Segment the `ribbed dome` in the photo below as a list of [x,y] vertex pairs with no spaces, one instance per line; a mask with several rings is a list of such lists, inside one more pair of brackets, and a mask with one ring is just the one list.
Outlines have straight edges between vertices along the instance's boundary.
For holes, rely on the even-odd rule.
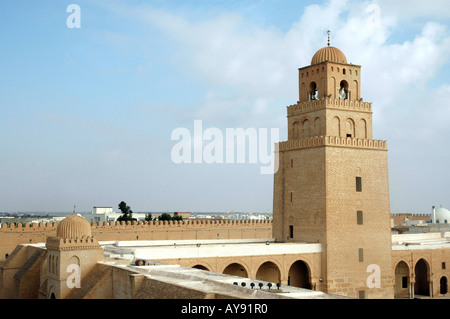
[[339,63],[343,63],[347,64],[347,60],[346,57],[342,51],[337,48],[328,46],[321,49],[316,52],[312,59],[311,64],[312,65],[318,64],[326,61]]
[[58,225],[57,228],[57,237],[64,238],[68,238],[72,239],[81,238],[85,236],[91,236],[91,227],[89,222],[84,218],[75,214],[73,214],[63,219]]

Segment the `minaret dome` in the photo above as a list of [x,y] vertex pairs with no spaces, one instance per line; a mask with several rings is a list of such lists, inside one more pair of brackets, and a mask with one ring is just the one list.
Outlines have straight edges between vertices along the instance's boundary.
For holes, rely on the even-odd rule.
[[347,60],[346,57],[343,52],[339,49],[335,47],[327,46],[317,51],[314,55],[311,62],[311,65],[313,65],[328,61],[329,62],[331,62],[347,64]]

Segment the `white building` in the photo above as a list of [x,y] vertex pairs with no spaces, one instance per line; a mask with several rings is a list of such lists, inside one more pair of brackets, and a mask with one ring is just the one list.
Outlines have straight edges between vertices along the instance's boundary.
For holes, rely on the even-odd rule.
[[430,215],[430,222],[434,224],[440,224],[438,223],[446,224],[450,224],[450,211],[445,208],[441,207],[439,208],[435,208],[433,205],[432,211]]
[[[120,212],[114,212],[113,208],[111,207],[93,207],[93,209],[91,213],[84,214],[83,217],[88,221],[91,223],[94,222],[115,222],[123,214]],[[145,213],[134,213],[133,212],[132,217],[137,219],[138,221],[142,221],[145,219],[146,215]]]

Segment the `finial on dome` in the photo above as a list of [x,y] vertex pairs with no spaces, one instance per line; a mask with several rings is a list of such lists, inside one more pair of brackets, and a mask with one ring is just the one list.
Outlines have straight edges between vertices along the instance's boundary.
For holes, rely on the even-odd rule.
[[77,214],[75,212],[75,208],[76,206],[74,204],[73,215]]
[[328,35],[328,46],[330,46],[330,37],[331,31],[329,30],[327,31]]

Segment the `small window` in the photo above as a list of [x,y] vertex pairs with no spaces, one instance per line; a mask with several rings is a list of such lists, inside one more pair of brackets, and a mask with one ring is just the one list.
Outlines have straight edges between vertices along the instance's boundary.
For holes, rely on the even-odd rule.
[[293,168],[293,159],[291,159],[291,168]]
[[446,263],[444,262],[442,262],[442,269],[446,269]]
[[408,288],[408,278],[407,276],[403,276],[402,279],[402,289]]
[[363,252],[363,248],[359,248],[358,250],[359,258],[359,262],[363,262],[364,260]]
[[293,201],[293,192],[291,192],[290,195],[290,200],[292,204]]
[[294,231],[293,233],[294,229],[293,225],[290,225],[289,228],[290,238],[293,238],[294,236]]
[[361,211],[357,211],[357,224],[359,225],[363,225],[363,212]]
[[365,299],[365,292],[366,291],[363,290],[359,291],[359,299]]
[[346,134],[347,138],[352,138],[352,134],[347,134],[347,136]]
[[360,177],[356,177],[356,191],[358,192],[362,192],[362,178]]

